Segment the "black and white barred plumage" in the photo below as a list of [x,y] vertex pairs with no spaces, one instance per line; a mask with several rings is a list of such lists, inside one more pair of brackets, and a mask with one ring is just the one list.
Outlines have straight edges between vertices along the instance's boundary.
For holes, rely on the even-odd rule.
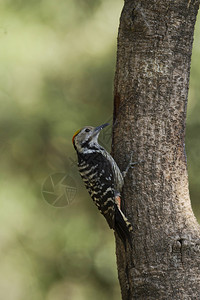
[[78,166],[80,174],[88,191],[97,207],[106,219],[110,228],[114,229],[125,245],[126,238],[130,241],[130,233],[132,230],[132,226],[121,210],[120,205],[120,194],[124,182],[122,174],[112,156],[102,147],[98,143],[98,137],[101,130],[109,124],[105,124],[95,128],[90,126],[85,127],[75,133],[73,137],[73,144],[78,156]]

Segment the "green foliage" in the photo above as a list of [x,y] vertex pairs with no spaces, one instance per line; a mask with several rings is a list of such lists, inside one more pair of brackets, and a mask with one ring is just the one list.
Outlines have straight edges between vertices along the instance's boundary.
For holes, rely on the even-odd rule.
[[[1,42],[0,61],[0,129],[0,154],[1,171],[0,178],[1,186],[0,197],[1,201],[0,220],[1,231],[0,238],[1,255],[0,298],[10,300],[51,300],[120,299],[115,262],[113,233],[109,231],[105,222],[93,205],[79,178],[77,171],[73,164],[75,157],[71,142],[72,135],[79,128],[88,124],[98,125],[112,117],[112,92],[116,52],[116,36],[122,2],[111,0],[76,0],[62,1],[45,0],[41,1],[7,0],[1,4],[0,38]],[[199,163],[198,156],[199,148],[198,135],[200,124],[198,114],[200,102],[199,83],[200,72],[199,55],[200,32],[198,25],[193,55],[192,74],[188,115],[187,142],[191,193],[196,212],[199,192]],[[77,192],[72,203],[61,208],[51,206],[42,198],[41,191],[45,178],[56,172],[71,174],[76,182]]]
[[[1,64],[0,75],[0,96],[1,100],[0,119],[1,187],[1,210],[0,214],[1,234],[1,252],[0,298],[11,300],[44,300],[119,299],[119,291],[115,261],[113,232],[109,231],[102,217],[98,214],[82,184],[75,168],[72,164],[75,156],[71,141],[73,133],[80,127],[91,124],[97,125],[107,120],[112,114],[112,90],[114,73],[117,27],[121,6],[120,1],[84,1],[76,0],[55,2],[51,0],[35,1],[12,0],[2,3],[0,31],[1,46],[0,59]],[[46,177],[55,172],[71,173],[74,178],[78,190],[72,203],[61,208],[54,207],[45,202],[41,193],[42,185]]]
[[199,181],[200,183],[200,158],[199,160],[200,144],[199,134],[200,130],[200,120],[199,116],[200,110],[200,87],[199,83],[200,75],[200,16],[199,16],[196,23],[195,30],[195,34],[193,51],[191,69],[190,87],[189,92],[189,97],[187,115],[186,138],[186,145],[188,164],[189,181],[192,204],[196,216],[200,221],[200,212],[199,208],[200,188]]

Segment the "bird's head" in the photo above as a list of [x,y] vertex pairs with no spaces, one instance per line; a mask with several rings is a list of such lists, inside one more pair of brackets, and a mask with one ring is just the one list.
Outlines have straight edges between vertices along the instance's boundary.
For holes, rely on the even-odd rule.
[[75,148],[79,152],[81,153],[85,150],[83,149],[89,148],[96,145],[97,147],[98,143],[98,137],[100,133],[101,130],[105,127],[109,125],[108,123],[95,127],[89,126],[87,126],[75,132],[74,136],[73,134],[72,142]]

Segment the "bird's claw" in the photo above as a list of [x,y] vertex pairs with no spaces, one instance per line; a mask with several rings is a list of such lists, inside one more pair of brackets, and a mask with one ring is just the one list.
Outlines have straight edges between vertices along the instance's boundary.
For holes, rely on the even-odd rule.
[[130,157],[130,159],[125,171],[122,172],[123,178],[125,178],[130,168],[132,168],[136,165],[144,162],[144,160],[140,160],[135,162],[132,162],[133,155],[134,151],[132,151]]

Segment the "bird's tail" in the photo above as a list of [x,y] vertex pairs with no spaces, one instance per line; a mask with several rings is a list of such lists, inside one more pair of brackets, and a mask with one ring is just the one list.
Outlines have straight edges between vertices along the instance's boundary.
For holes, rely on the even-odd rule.
[[129,243],[131,247],[132,246],[131,237],[131,233],[133,230],[132,224],[130,223],[119,207],[116,204],[115,215],[115,230],[119,237],[122,241],[125,247],[126,247],[126,241],[127,239]]

